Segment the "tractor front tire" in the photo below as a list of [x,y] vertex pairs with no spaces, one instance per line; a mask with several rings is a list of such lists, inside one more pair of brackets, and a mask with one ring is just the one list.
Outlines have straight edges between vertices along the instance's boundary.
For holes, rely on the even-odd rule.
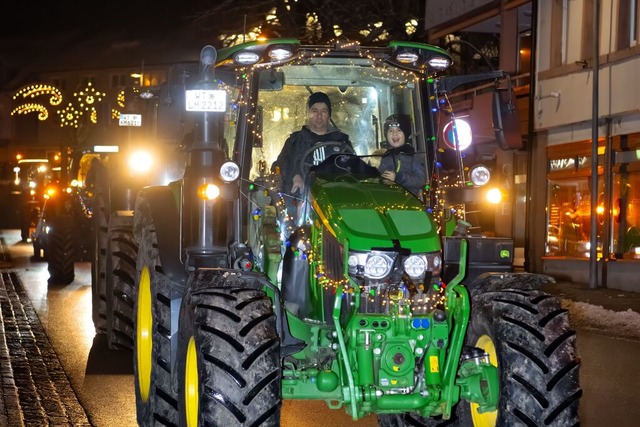
[[272,308],[272,303],[263,290],[240,287],[207,287],[196,284],[183,300],[179,328],[178,358],[180,426],[211,425],[230,427],[249,426],[280,426],[281,390],[280,343],[276,328],[276,318]]
[[141,221],[141,232],[138,236],[139,253],[136,268],[138,277],[134,305],[134,326],[135,336],[133,348],[134,358],[134,378],[138,426],[154,426],[158,425],[171,426],[177,425],[178,415],[177,393],[172,386],[172,376],[173,356],[171,347],[172,317],[178,315],[171,312],[172,282],[164,273],[160,259],[156,231],[149,207],[146,203],[140,203]]
[[497,411],[481,414],[476,411],[477,405],[464,401],[459,404],[458,413],[463,426],[514,426],[519,425],[570,426],[579,425],[578,406],[582,392],[579,386],[579,362],[576,356],[576,333],[570,329],[568,314],[561,306],[558,298],[537,290],[507,289],[476,294],[472,302],[472,312],[466,339],[466,345],[483,349],[489,355],[491,363],[498,367],[500,393]]

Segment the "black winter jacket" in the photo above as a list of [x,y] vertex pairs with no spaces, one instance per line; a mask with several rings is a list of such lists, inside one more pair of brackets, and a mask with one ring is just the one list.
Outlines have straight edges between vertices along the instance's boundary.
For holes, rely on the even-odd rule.
[[387,171],[394,171],[396,174],[395,182],[399,184],[417,196],[421,198],[421,193],[426,183],[426,169],[423,155],[416,153],[412,146],[405,144],[403,146],[388,149],[383,155],[380,162],[379,169],[380,173]]
[[[277,167],[279,167],[282,180],[282,187],[281,191],[288,193],[293,185],[293,178],[296,174],[300,174],[304,180],[302,172],[303,159],[302,155],[314,145],[318,143],[335,141],[336,142],[345,143],[351,146],[348,135],[335,128],[329,129],[329,132],[323,135],[319,135],[313,132],[305,125],[298,131],[293,132],[286,141],[281,151],[276,160],[271,167],[271,171],[275,172]],[[307,160],[314,165],[317,165],[332,154],[334,147],[328,146],[320,150],[314,151]]]

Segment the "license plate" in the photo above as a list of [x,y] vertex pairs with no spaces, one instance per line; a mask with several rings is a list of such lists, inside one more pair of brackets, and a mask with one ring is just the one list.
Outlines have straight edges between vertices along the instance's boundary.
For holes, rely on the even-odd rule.
[[120,114],[119,119],[119,126],[135,126],[140,127],[141,125],[142,120],[142,116],[139,114]]
[[226,111],[226,91],[222,90],[186,90],[186,110],[189,111],[214,112],[222,112]]

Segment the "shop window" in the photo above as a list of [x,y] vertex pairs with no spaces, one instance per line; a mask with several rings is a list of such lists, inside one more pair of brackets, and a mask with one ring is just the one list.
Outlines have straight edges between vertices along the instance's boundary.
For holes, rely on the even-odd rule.
[[[591,186],[590,157],[576,156],[576,157],[549,160],[548,209],[547,232],[545,250],[545,256],[565,256],[583,258],[589,258],[591,249]],[[598,221],[597,240],[599,258],[602,253],[602,221]],[[604,201],[603,191],[604,185],[601,178],[598,183],[599,204]]]
[[[612,218],[613,247],[616,258],[640,258],[640,162],[636,161],[631,163],[617,163],[613,183],[613,201],[611,209]],[[637,157],[635,152],[616,152],[616,159],[624,160],[625,154],[631,154],[633,158]]]

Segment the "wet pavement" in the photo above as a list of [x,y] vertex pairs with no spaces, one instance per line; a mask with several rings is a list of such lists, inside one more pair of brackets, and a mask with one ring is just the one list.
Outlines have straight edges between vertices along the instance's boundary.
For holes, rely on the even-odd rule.
[[0,426],[14,427],[65,426],[92,426],[86,413],[79,401],[63,368],[19,279],[16,273],[11,270],[11,255],[4,240],[0,238],[0,331],[0,379],[2,388],[0,398]]

